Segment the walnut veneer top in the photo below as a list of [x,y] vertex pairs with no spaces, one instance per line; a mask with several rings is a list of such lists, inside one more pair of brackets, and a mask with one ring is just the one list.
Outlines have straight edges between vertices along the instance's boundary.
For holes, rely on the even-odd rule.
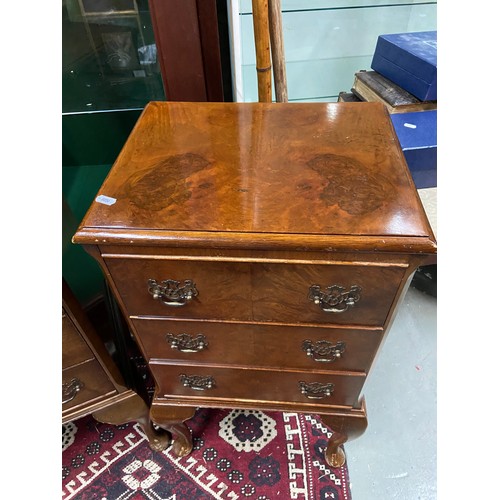
[[78,243],[137,243],[146,241],[166,245],[183,240],[184,244],[209,237],[220,242],[220,246],[252,247],[266,241],[275,245],[304,246],[318,240],[322,246],[335,247],[347,238],[370,250],[402,248],[412,252],[435,253],[435,241],[385,107],[378,103],[200,103],[152,102],[147,105],[98,194],[117,199],[113,204],[93,203],[73,240]]

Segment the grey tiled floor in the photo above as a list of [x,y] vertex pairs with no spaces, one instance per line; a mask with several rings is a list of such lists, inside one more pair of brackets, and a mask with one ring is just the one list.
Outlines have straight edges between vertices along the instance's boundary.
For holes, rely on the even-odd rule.
[[345,445],[353,500],[391,499],[404,500],[433,500],[437,497],[436,488],[436,364],[437,328],[436,299],[410,286],[364,388],[368,418],[368,428],[361,437]]

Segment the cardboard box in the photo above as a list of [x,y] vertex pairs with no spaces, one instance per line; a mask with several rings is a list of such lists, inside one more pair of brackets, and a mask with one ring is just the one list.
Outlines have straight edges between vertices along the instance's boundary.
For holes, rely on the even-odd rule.
[[437,186],[437,110],[406,113],[392,114],[391,118],[402,149],[415,184],[417,189],[435,187]]
[[378,37],[377,43],[372,61],[371,68],[395,83],[422,101],[437,100],[437,31],[420,32],[382,35]]

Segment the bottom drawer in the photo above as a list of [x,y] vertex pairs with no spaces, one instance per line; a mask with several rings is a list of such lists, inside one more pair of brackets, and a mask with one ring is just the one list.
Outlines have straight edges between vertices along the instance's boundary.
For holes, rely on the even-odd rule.
[[63,400],[62,409],[63,415],[70,410],[86,405],[93,404],[99,400],[113,395],[117,393],[116,389],[96,359],[89,361],[62,371],[62,381],[63,385],[70,384],[72,380],[74,385],[80,384],[80,389],[75,391],[68,387],[68,391],[63,390]]
[[208,401],[224,400],[228,403],[242,401],[284,403],[306,403],[339,406],[353,406],[357,402],[365,380],[364,374],[317,373],[311,372],[216,368],[185,366],[172,366],[156,364],[149,364],[158,386],[156,398],[178,399],[185,401],[192,400],[194,405],[201,399]]

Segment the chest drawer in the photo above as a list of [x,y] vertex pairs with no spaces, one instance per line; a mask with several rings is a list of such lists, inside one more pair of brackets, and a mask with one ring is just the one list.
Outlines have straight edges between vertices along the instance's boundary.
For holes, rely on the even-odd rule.
[[63,310],[62,321],[62,369],[65,369],[77,364],[94,358],[94,355],[91,350],[78,331],[73,323]]
[[219,401],[219,406],[225,402],[232,403],[254,401],[258,407],[258,402],[277,403],[284,402],[302,404],[324,404],[330,406],[353,406],[357,400],[365,379],[364,374],[353,374],[349,375],[291,371],[251,370],[188,366],[169,366],[151,363],[150,367],[158,385],[157,395],[159,399],[172,397],[178,400],[185,399],[193,403],[197,400],[209,400],[211,405]]
[[[107,258],[106,263],[130,316],[160,316],[191,319],[218,319],[248,321],[379,326],[383,325],[399,287],[406,267],[386,264],[360,265],[336,264],[319,265],[315,264],[242,262],[176,261],[151,258],[124,258]],[[191,300],[183,299],[182,294],[191,293]]]
[[368,372],[381,338],[381,332],[376,330],[268,325],[190,321],[178,321],[143,319],[133,319],[132,323],[148,361],[169,360],[176,360],[181,363],[198,364],[217,364],[306,369],[326,369]]
[[275,320],[294,323],[316,323],[350,325],[383,326],[404,274],[405,267],[378,265],[340,265],[262,264],[253,267],[253,320],[258,321],[268,321]]
[[[106,399],[117,393],[116,389],[96,359],[94,359],[62,371],[63,397],[62,411],[63,419],[66,412],[68,412],[80,406],[94,404]],[[75,389],[76,384],[79,388]]]
[[[147,315],[186,318],[206,318],[252,320],[252,306],[251,295],[252,291],[250,270],[248,265],[223,262],[190,262],[150,259],[107,259],[106,264],[111,273],[120,295],[130,315]],[[183,303],[182,295],[186,280],[193,281],[196,290],[195,295],[190,301]],[[154,280],[166,290],[163,296],[155,299],[151,291],[150,280]],[[162,285],[167,279],[179,282],[178,287]],[[178,291],[176,299],[174,290]]]

